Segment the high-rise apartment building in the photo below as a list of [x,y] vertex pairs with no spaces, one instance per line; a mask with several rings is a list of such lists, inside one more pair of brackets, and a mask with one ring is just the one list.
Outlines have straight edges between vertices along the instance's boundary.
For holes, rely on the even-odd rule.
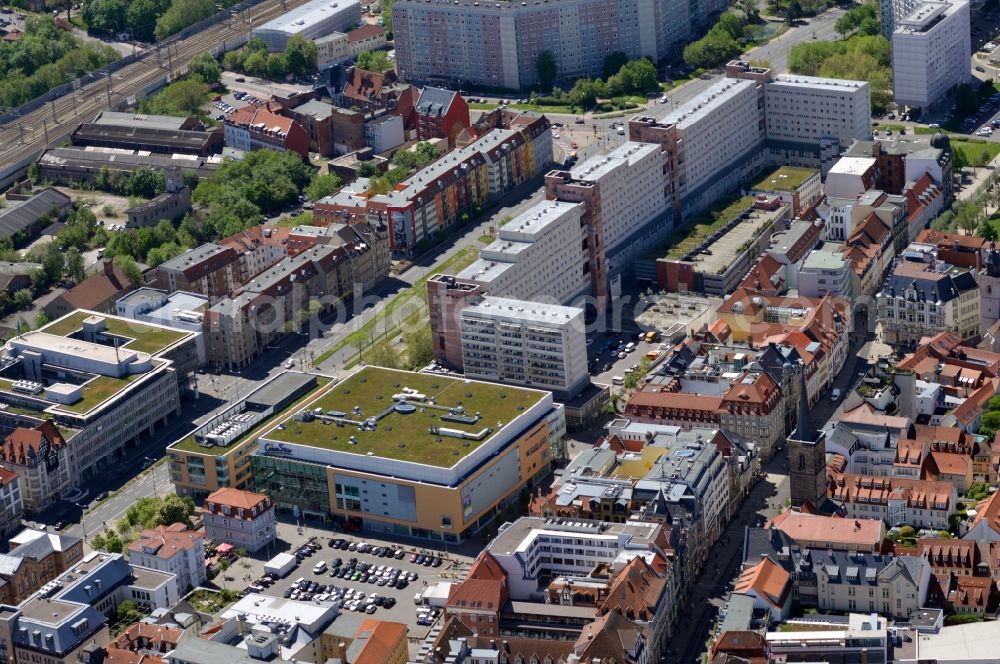
[[477,2],[473,0],[401,0],[393,5],[393,24],[399,75],[413,82],[484,86],[513,90],[526,89],[538,84],[538,57],[546,50],[556,58],[558,77],[565,80],[602,75],[605,57],[620,51],[632,59],[647,56],[654,61],[679,53],[699,23],[728,6],[716,0],[689,2],[677,0],[532,0],[528,2]]
[[970,6],[968,0],[957,0],[953,2],[928,1],[919,3],[912,12],[900,21],[892,35],[893,87],[895,100],[900,107],[926,108],[944,98],[945,94],[955,87],[969,80],[971,51],[970,24]]
[[464,373],[468,378],[537,388],[552,391],[558,400],[573,396],[589,383],[584,315],[583,309],[528,301],[493,297],[485,297],[461,310],[460,325]]

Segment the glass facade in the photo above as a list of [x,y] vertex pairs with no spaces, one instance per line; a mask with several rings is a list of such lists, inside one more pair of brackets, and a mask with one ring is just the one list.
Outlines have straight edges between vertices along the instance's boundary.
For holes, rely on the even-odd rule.
[[299,508],[326,513],[330,511],[330,497],[327,479],[327,468],[323,466],[281,457],[254,455],[251,459],[251,471],[253,490],[272,496],[280,507],[298,506]]

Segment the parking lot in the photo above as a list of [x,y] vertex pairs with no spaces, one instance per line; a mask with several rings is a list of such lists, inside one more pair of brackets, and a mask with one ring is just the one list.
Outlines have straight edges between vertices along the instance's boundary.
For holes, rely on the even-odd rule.
[[[423,640],[440,613],[415,604],[414,597],[441,581],[459,581],[470,562],[466,557],[381,541],[376,541],[360,536],[309,529],[313,533],[289,539],[305,544],[287,551],[300,559],[296,567],[285,576],[276,580],[264,579],[263,560],[250,562],[250,571],[238,580],[247,591],[302,601],[329,603],[338,606],[341,612],[363,612],[377,619],[408,624],[412,641]],[[232,567],[226,580],[234,581],[233,573],[240,567]],[[307,550],[305,542],[313,544]]]
[[618,333],[596,334],[588,335],[588,356],[590,373],[596,382],[611,384],[615,377],[624,378],[628,372],[638,367],[643,356],[650,351],[665,349],[659,340],[651,342],[639,339],[639,331],[637,327],[632,331],[623,331]]

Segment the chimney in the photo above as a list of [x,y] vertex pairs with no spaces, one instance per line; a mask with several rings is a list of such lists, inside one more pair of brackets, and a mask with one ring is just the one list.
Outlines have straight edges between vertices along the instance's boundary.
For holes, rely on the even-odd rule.
[[105,259],[103,262],[103,271],[106,276],[112,277],[114,276],[113,265],[113,261],[110,259]]
[[347,644],[343,641],[338,642],[338,654],[339,658],[343,664],[348,664],[347,653]]

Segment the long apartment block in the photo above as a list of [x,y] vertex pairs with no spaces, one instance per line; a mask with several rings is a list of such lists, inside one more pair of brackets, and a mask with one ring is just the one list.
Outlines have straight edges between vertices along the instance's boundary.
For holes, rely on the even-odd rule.
[[536,0],[517,2],[480,2],[473,0],[401,0],[393,5],[393,23],[399,75],[406,80],[428,83],[483,86],[514,90],[526,89],[538,84],[537,63],[539,54],[546,50],[555,56],[559,79],[570,80],[585,76],[602,76],[605,57],[620,51],[632,59],[646,56],[655,61],[678,54],[700,26],[729,5],[715,0]]

